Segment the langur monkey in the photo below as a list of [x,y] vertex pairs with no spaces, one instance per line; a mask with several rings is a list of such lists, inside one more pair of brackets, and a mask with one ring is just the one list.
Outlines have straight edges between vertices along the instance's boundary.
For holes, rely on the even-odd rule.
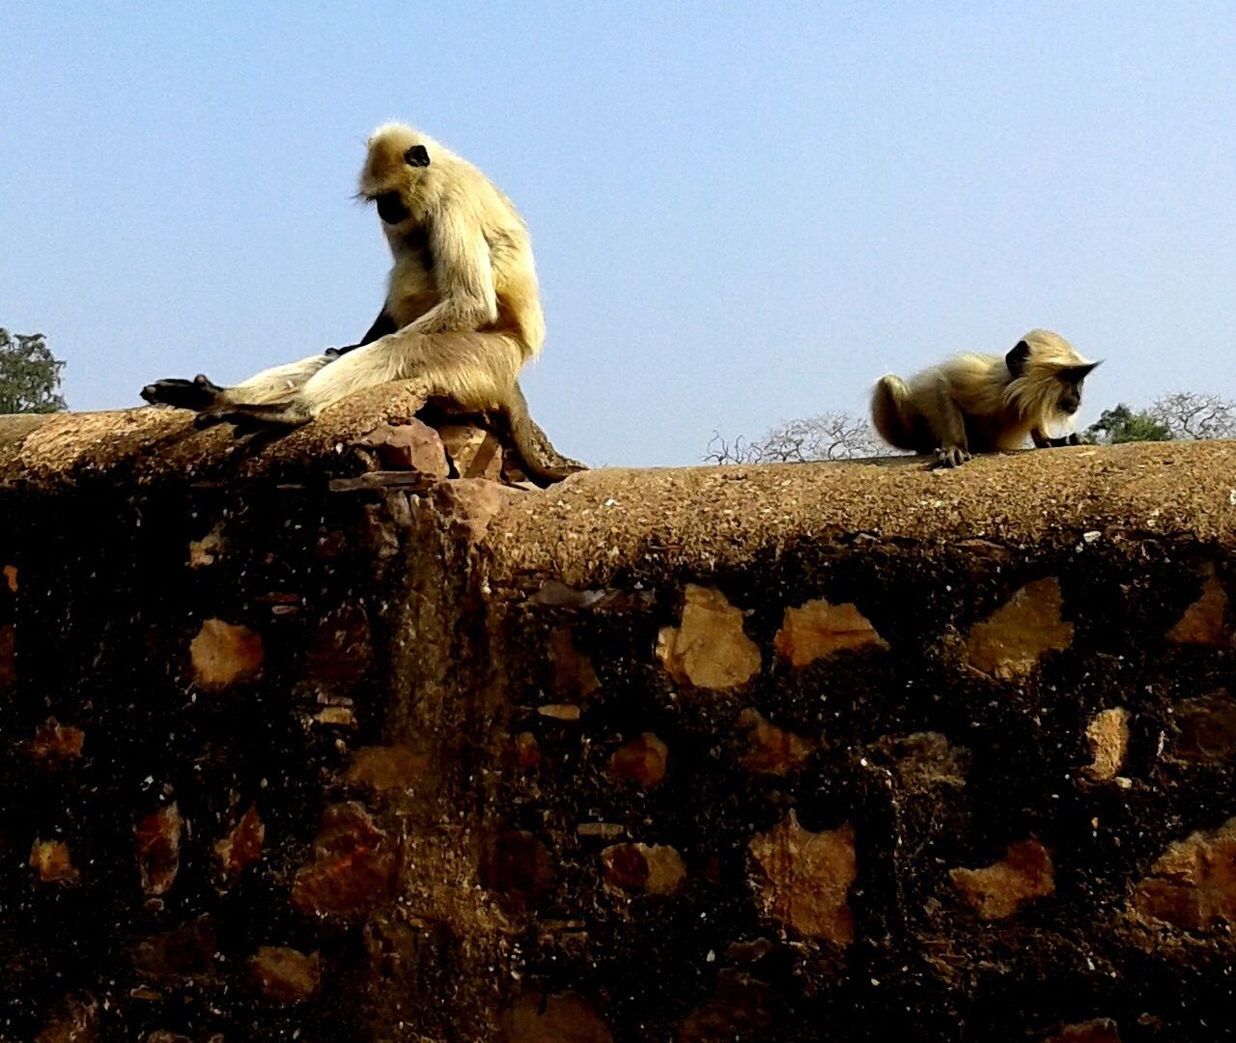
[[428,382],[431,397],[446,399],[464,411],[501,414],[529,475],[541,485],[561,479],[584,466],[559,455],[530,416],[516,377],[522,365],[540,350],[545,333],[529,233],[513,204],[480,170],[423,134],[399,123],[380,126],[369,139],[357,197],[375,204],[393,257],[386,300],[376,320],[359,343],[263,371],[232,387],[222,388],[201,375],[192,380],[161,380],[142,389],[146,401],[195,409],[202,424],[220,421],[293,426],[304,423],[346,395],[393,380],[413,378]]
[[884,376],[875,386],[871,406],[874,425],[881,437],[895,447],[935,455],[942,466],[957,467],[977,452],[1009,451],[1022,447],[1028,434],[1037,448],[1080,444],[1076,433],[1053,438],[1048,433],[1057,425],[1066,425],[1080,406],[1084,378],[1099,364],[1082,358],[1067,340],[1052,331],[1031,330],[1004,356],[989,354],[961,354],[916,375],[907,382],[894,375]]

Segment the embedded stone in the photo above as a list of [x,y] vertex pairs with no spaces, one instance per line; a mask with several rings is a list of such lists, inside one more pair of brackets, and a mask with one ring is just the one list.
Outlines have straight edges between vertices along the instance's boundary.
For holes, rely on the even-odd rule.
[[1197,600],[1187,607],[1179,620],[1167,633],[1167,639],[1175,643],[1211,647],[1230,647],[1232,643],[1231,634],[1227,621],[1228,611],[1228,597],[1212,565],[1207,568],[1201,594]]
[[568,722],[574,722],[579,720],[582,712],[580,706],[573,704],[553,703],[540,705],[536,710],[540,716]]
[[376,794],[384,794],[409,791],[430,777],[431,762],[429,755],[403,746],[365,746],[357,750],[344,776],[346,783],[364,788]]
[[135,968],[144,975],[157,980],[190,979],[203,975],[211,969],[217,950],[217,939],[210,916],[202,916],[189,923],[139,941],[133,948],[132,957]]
[[516,767],[521,770],[530,770],[540,765],[542,757],[538,742],[533,733],[526,731],[518,734],[514,740],[514,755]]
[[173,1032],[169,1030],[155,1030],[148,1034],[144,1038],[144,1043],[194,1043],[190,1038],[178,1033]]
[[54,717],[50,717],[37,727],[33,738],[24,745],[26,753],[34,760],[56,764],[80,758],[84,745],[84,732],[78,728],[60,724]]
[[260,858],[265,836],[265,826],[259,815],[256,804],[251,804],[232,830],[223,838],[215,842],[214,851],[225,881],[231,883],[237,879],[246,867]]
[[819,743],[773,725],[753,708],[747,708],[742,711],[738,718],[738,727],[746,731],[746,751],[741,758],[742,766],[753,773],[782,776],[802,766],[818,746]]
[[1058,1034],[1049,1038],[1045,1043],[1121,1043],[1117,1023],[1110,1018],[1096,1018],[1085,1022],[1064,1026]]
[[173,802],[140,819],[135,826],[138,862],[142,889],[149,896],[161,896],[171,888],[179,870],[181,837],[184,824],[177,805]]
[[854,918],[848,903],[848,889],[857,877],[854,829],[848,822],[833,831],[811,832],[799,824],[795,811],[791,809],[786,817],[770,831],[755,836],[750,843],[749,850],[760,870],[758,898],[764,914],[806,938],[818,938],[843,947],[854,941]]
[[948,874],[955,887],[974,907],[982,920],[1002,919],[1014,915],[1025,901],[1054,894],[1054,872],[1050,852],[1037,840],[1029,839],[1010,845],[1001,861],[979,869],[954,868]]
[[715,993],[711,999],[691,1012],[679,1025],[675,1043],[720,1043],[724,1041],[766,1038],[766,1033],[774,1024],[775,996],[769,984],[733,968],[724,968],[718,972]]
[[10,624],[0,624],[0,692],[14,684],[16,680],[15,645],[15,628]]
[[500,441],[490,432],[478,427],[449,424],[437,429],[447,455],[455,470],[456,475],[461,478],[475,478],[497,481],[501,479],[503,460]]
[[536,900],[550,891],[556,882],[556,872],[549,850],[543,842],[531,832],[520,830],[507,830],[492,838],[483,850],[479,867],[479,878],[483,887],[514,901],[516,905]]
[[264,653],[261,635],[242,625],[231,624],[219,619],[209,619],[204,621],[198,633],[190,644],[190,657],[195,682],[202,688],[210,691],[221,690],[235,684],[251,680],[259,674],[264,658]]
[[725,689],[744,684],[761,669],[760,648],[746,635],[743,625],[743,612],[731,604],[720,591],[688,583],[685,592],[685,600],[680,626],[661,628],[658,637],[656,654],[666,670],[675,681],[709,689]]
[[1222,762],[1236,756],[1236,700],[1225,690],[1219,689],[1200,697],[1184,700],[1176,704],[1172,711],[1177,736],[1172,748],[1172,755],[1180,759],[1205,762]]
[[494,516],[516,497],[520,495],[519,491],[488,480],[477,478],[462,478],[438,484],[431,492],[430,497],[435,515],[448,520],[452,533],[469,543],[477,543],[484,537]]
[[561,702],[571,702],[587,698],[599,688],[599,681],[590,657],[578,651],[574,645],[570,628],[561,626],[551,633],[549,653],[553,671],[553,687],[555,695]]
[[982,672],[1001,679],[1012,679],[1029,674],[1046,652],[1068,649],[1072,641],[1075,627],[1061,619],[1062,595],[1058,579],[1052,577],[1031,582],[1018,590],[1008,601],[985,620],[974,625],[966,643],[966,654],[969,665]]
[[572,992],[545,994],[537,990],[521,995],[505,1013],[502,1020],[502,1043],[613,1043],[613,1036],[590,1003],[582,997]]
[[293,906],[303,912],[320,916],[354,917],[366,914],[393,895],[396,859],[386,842],[386,834],[376,826],[371,816],[357,802],[344,802],[327,807],[314,847],[314,861],[298,869],[293,880],[291,899]]
[[18,571],[15,565],[5,564],[0,572],[3,576],[6,585],[9,591],[15,595],[18,591]]
[[799,607],[785,608],[782,626],[774,638],[774,647],[779,656],[798,668],[845,650],[857,650],[869,647],[888,649],[888,644],[853,603],[832,604],[826,599],[821,598],[808,601]]
[[918,794],[930,793],[942,786],[957,789],[965,787],[971,756],[969,750],[949,742],[946,736],[937,732],[918,732],[903,736],[885,736],[879,742],[879,747],[894,759],[893,769],[900,784],[907,793]]
[[318,624],[310,641],[306,657],[309,674],[316,680],[348,685],[357,683],[368,675],[372,657],[371,630],[367,614],[360,605],[347,604],[339,607],[325,616]]
[[612,777],[621,782],[631,782],[645,788],[655,787],[664,779],[667,767],[668,748],[664,742],[652,732],[645,732],[615,751],[610,759],[609,770]]
[[68,995],[62,1000],[35,1038],[35,1043],[96,1043],[99,1031],[99,1004],[91,994]]
[[327,706],[314,715],[313,719],[316,723],[324,726],[348,728],[353,728],[357,724],[355,716],[352,710],[345,706]]
[[201,568],[214,564],[223,551],[224,543],[221,524],[218,524],[200,540],[189,542],[188,563],[191,568]]
[[1236,922],[1236,818],[1232,818],[1211,832],[1197,831],[1182,840],[1173,842],[1152,866],[1148,875],[1136,887],[1132,900],[1135,913],[1188,930],[1207,930],[1217,923],[1229,926]]
[[317,990],[320,978],[320,958],[318,953],[307,955],[290,947],[262,946],[248,961],[250,978],[258,992],[270,1002],[281,1005],[291,1005],[302,1002],[311,997]]
[[625,891],[662,895],[672,894],[678,890],[686,876],[686,867],[678,851],[669,845],[648,845],[641,843],[627,843],[607,847],[601,853],[606,882]]
[[80,879],[80,872],[73,866],[68,845],[60,841],[44,841],[36,838],[32,846],[29,863],[39,881],[43,883],[76,884]]
[[1124,763],[1127,753],[1130,736],[1128,721],[1130,715],[1122,706],[1101,711],[1091,720],[1086,729],[1086,735],[1091,747],[1092,763],[1084,769],[1091,778],[1101,781],[1107,781],[1116,777]]
[[445,479],[449,472],[443,443],[437,431],[415,418],[396,424],[383,424],[358,441],[357,446],[375,450],[383,468],[394,470],[409,470]]

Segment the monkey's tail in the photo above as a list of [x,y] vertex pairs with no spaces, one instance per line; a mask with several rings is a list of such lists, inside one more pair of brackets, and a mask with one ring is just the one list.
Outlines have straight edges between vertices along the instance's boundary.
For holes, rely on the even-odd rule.
[[874,426],[881,437],[893,447],[914,451],[917,447],[908,417],[912,407],[909,389],[900,377],[888,374],[878,381],[873,391],[871,402],[871,413]]
[[542,487],[561,481],[571,474],[588,469],[586,465],[564,456],[557,451],[545,433],[532,418],[521,388],[516,381],[508,404],[507,417],[511,438],[522,460],[523,468],[533,482]]

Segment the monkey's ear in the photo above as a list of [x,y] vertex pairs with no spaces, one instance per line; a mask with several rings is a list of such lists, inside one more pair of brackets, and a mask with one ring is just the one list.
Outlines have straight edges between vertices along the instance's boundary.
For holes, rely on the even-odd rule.
[[1067,381],[1075,383],[1079,383],[1083,380],[1103,361],[1101,360],[1075,366],[1065,367],[1060,371],[1061,378]]
[[404,155],[405,160],[408,165],[414,167],[426,167],[430,165],[430,158],[427,150],[424,145],[417,144],[412,146],[407,149]]
[[1030,355],[1030,347],[1026,341],[1022,340],[1006,354],[1006,364],[1009,372],[1014,378],[1022,375]]

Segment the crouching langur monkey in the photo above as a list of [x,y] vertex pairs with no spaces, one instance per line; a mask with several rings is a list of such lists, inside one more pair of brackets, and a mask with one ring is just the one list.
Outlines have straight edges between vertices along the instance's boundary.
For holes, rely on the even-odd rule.
[[464,412],[493,412],[502,418],[530,476],[543,485],[584,467],[558,454],[531,416],[516,377],[522,365],[540,350],[545,333],[529,232],[513,204],[482,172],[429,137],[401,124],[386,124],[371,134],[357,197],[375,204],[393,256],[386,300],[376,320],[359,343],[269,369],[231,387],[220,387],[201,374],[193,380],[161,380],[142,389],[145,400],[197,410],[201,425],[219,421],[293,426],[304,423],[348,394],[394,380],[414,378],[428,382],[431,397],[445,399]]
[[896,375],[884,376],[875,386],[871,406],[874,426],[883,439],[895,447],[925,454],[934,453],[942,466],[957,467],[973,454],[1020,449],[1028,435],[1037,448],[1079,444],[1078,436],[1051,437],[1052,429],[1067,429],[1081,402],[1083,380],[1099,363],[1086,360],[1062,336],[1047,330],[1034,330],[1026,334],[1006,355],[960,354],[905,381]]

